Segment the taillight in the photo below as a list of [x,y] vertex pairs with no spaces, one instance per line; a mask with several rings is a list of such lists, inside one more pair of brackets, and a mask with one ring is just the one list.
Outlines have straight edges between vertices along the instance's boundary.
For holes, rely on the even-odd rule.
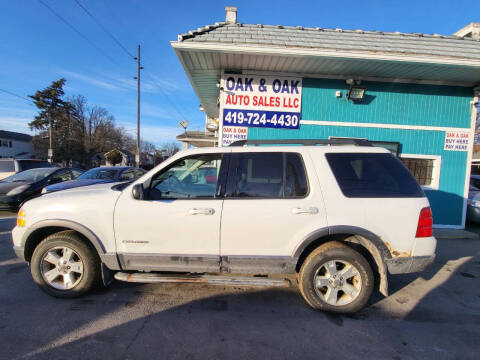
[[426,207],[421,210],[418,223],[416,235],[417,238],[426,237],[431,237],[433,234],[433,221],[432,212],[430,207]]

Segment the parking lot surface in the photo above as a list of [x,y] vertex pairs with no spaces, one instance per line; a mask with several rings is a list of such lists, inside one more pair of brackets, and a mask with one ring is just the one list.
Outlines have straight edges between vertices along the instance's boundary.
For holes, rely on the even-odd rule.
[[109,287],[80,299],[65,300],[52,298],[43,293],[32,281],[27,264],[16,259],[12,250],[10,230],[14,224],[14,219],[2,218],[0,222],[0,359],[251,359],[394,359],[478,359],[480,351],[480,240],[439,240],[436,262],[425,273],[390,276],[390,295],[387,299],[378,294],[374,295],[368,307],[353,316],[330,315],[312,310],[304,302],[295,288],[279,289],[217,287],[192,284],[168,284],[144,285],[115,282]]

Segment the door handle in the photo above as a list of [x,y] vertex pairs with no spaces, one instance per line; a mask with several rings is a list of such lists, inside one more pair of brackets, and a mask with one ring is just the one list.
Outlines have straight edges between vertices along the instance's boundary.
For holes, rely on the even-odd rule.
[[317,214],[318,212],[318,208],[314,207],[296,207],[292,209],[292,212],[295,214]]
[[187,212],[191,215],[200,215],[198,214],[205,215],[213,215],[215,212],[213,208],[192,208]]

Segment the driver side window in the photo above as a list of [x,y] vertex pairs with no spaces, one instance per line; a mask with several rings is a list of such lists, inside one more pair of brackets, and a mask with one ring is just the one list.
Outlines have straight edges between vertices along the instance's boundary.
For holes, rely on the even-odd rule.
[[222,158],[222,154],[204,154],[200,155],[196,155],[184,158],[176,162],[152,178],[151,185],[148,198],[152,200],[171,199],[177,199],[214,198],[215,196]]

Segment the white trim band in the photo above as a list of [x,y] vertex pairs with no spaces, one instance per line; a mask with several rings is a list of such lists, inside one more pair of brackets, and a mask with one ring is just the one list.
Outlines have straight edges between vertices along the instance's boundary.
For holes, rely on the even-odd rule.
[[395,124],[373,123],[359,123],[351,122],[329,121],[305,120],[301,120],[300,124],[308,125],[329,126],[361,127],[364,128],[381,128],[390,129],[413,130],[442,131],[468,131],[471,129],[469,127],[465,128],[443,127],[433,126],[421,126],[413,125]]

